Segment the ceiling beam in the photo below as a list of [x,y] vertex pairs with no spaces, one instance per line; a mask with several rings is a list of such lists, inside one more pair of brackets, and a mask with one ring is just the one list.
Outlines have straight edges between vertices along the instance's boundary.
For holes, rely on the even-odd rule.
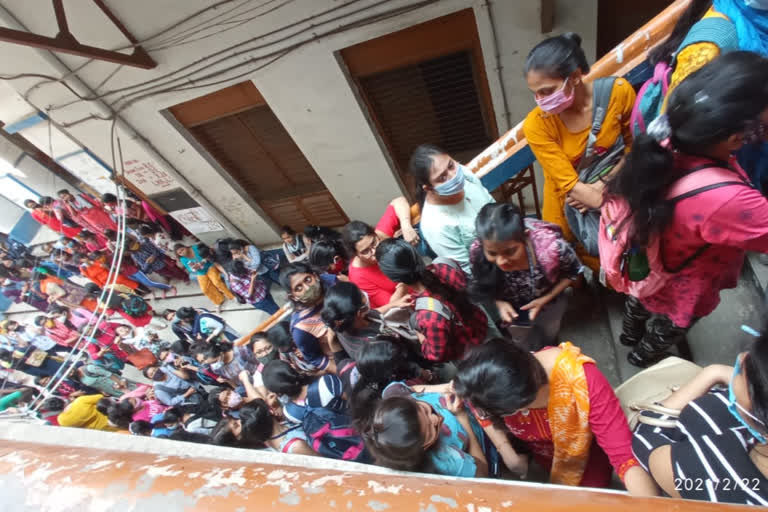
[[0,41],[34,47],[52,51],[62,52],[97,60],[101,60],[118,64],[146,69],[156,68],[157,64],[120,21],[101,0],[92,0],[131,43],[134,49],[131,55],[82,44],[70,33],[62,0],[53,0],[53,6],[60,32],[54,37],[49,37],[29,32],[0,27]]

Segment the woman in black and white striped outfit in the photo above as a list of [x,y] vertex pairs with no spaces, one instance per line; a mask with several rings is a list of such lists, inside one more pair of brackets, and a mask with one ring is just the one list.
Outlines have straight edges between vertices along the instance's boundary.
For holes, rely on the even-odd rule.
[[[640,423],[634,434],[633,449],[636,458],[650,473],[664,492],[671,497],[717,502],[768,506],[768,348],[768,329],[746,352],[739,354],[734,367],[719,365],[708,366],[694,379],[658,405],[668,409],[681,411],[675,427],[670,428]],[[675,419],[673,415],[644,412],[643,417],[664,420]]]

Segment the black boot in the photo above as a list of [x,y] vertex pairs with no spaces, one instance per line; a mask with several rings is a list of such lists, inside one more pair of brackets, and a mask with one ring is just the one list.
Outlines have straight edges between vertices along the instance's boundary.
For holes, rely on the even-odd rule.
[[619,339],[622,345],[633,347],[637,345],[646,333],[646,323],[651,315],[643,306],[638,299],[632,296],[627,296],[625,302],[623,319],[622,320],[622,333]]

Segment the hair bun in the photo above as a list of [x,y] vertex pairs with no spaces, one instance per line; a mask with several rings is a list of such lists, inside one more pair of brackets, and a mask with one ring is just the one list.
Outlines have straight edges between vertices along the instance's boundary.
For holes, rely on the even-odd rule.
[[577,47],[581,47],[582,39],[580,35],[574,32],[567,32],[562,35],[562,37],[566,39],[576,46]]

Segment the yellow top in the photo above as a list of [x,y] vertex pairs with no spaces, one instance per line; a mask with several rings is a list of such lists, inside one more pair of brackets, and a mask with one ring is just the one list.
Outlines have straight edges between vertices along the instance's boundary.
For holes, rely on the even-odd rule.
[[[667,101],[675,87],[681,83],[685,78],[716,58],[720,53],[720,49],[716,44],[709,42],[702,42],[689,45],[685,48],[677,55],[675,67],[670,78],[670,83],[667,95],[665,98],[662,112],[666,111],[666,107]],[[717,17],[728,19],[725,15],[717,12],[710,8],[703,18]]]
[[[547,114],[537,106],[528,114],[523,127],[527,141],[543,170],[544,177],[542,218],[546,221],[561,226],[565,239],[571,242],[575,239],[567,223],[564,212],[566,195],[578,181],[576,167],[585,150],[591,125],[576,133],[570,133],[558,115]],[[627,144],[627,153],[631,147],[632,135],[630,124],[630,118],[636,95],[632,86],[624,78],[618,78],[615,82],[605,120],[596,142],[595,148],[611,148],[621,134]],[[577,247],[577,251],[585,264],[596,269],[599,265],[595,257],[591,262],[584,252]]]
[[87,395],[76,398],[58,417],[59,426],[70,427],[85,428],[97,430],[114,431],[118,429],[109,425],[108,420],[106,416],[97,411],[96,406],[97,402],[104,396],[100,394],[94,395]]

